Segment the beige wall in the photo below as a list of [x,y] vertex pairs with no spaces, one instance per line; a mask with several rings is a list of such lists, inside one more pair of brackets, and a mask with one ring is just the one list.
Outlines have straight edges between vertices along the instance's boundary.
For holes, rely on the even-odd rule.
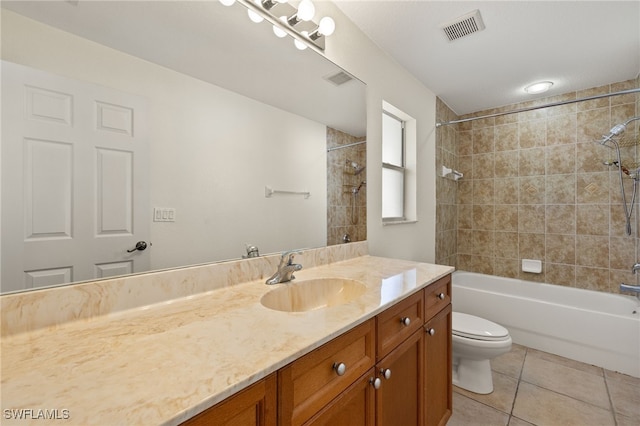
[[[639,114],[640,97],[633,94],[606,98],[460,124],[453,130],[446,129],[448,141],[455,136],[458,167],[466,175],[457,185],[457,223],[438,224],[440,239],[451,235],[451,230],[457,226],[457,241],[455,254],[443,249],[440,256],[450,262],[454,255],[458,269],[616,293],[620,282],[636,283],[636,278],[629,271],[638,258],[638,212],[637,199],[632,220],[632,236],[625,235],[624,216],[617,171],[603,164],[603,160],[612,158],[612,151],[596,143],[612,126]],[[540,100],[538,104],[579,98],[638,87],[638,80],[632,80]],[[543,260],[543,272],[538,274],[520,272],[522,258]],[[438,196],[440,210],[451,211],[450,198]],[[635,147],[624,151],[623,156],[634,162],[638,159]],[[636,126],[628,128],[627,135],[637,138],[638,132]],[[522,108],[528,105],[507,105],[504,110]],[[630,195],[632,179],[625,178]],[[497,111],[491,110],[475,113],[480,116]],[[447,243],[439,242],[438,247],[450,247]]]

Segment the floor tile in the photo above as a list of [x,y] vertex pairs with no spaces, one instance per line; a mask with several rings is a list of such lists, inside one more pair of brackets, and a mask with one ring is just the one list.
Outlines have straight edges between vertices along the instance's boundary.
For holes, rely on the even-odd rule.
[[510,420],[509,421],[508,426],[536,426],[531,423],[525,421],[514,416],[511,416]]
[[518,383],[517,379],[494,371],[492,375],[493,377],[494,391],[490,394],[479,394],[467,391],[456,387],[455,391],[474,400],[506,413],[510,413],[512,409],[516,393]]
[[453,393],[453,413],[446,426],[507,426],[509,419],[509,415],[462,395],[458,393]]
[[523,367],[526,351],[527,353],[527,348],[513,343],[511,351],[491,360],[491,364],[492,370],[519,379]]
[[563,357],[553,354],[529,348],[527,351],[527,356],[539,358],[548,361],[578,370],[597,375],[603,376],[603,369],[599,367],[578,361]]
[[610,411],[528,383],[520,382],[512,414],[518,418],[539,426],[551,425],[576,426],[615,426],[613,415]]
[[609,392],[613,406],[614,412],[619,415],[624,416],[634,421],[636,425],[640,423],[640,379],[630,376],[605,370],[605,375]]
[[566,366],[566,363],[558,363],[550,361],[545,357],[533,356],[528,351],[525,361],[521,380],[528,383],[592,404],[605,409],[610,409],[610,403],[604,377],[601,375],[593,374],[582,369]]

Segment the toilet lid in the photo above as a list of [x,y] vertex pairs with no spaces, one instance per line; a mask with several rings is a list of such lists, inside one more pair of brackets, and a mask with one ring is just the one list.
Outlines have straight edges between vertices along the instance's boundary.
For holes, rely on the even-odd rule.
[[485,319],[471,315],[457,312],[453,312],[452,325],[452,330],[453,334],[463,337],[466,337],[479,340],[495,340],[504,339],[509,334],[507,329],[497,324]]

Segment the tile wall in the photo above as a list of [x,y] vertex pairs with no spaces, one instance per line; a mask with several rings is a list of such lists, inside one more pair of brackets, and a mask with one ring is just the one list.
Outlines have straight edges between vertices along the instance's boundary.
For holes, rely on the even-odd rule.
[[[365,241],[367,237],[366,232],[366,184],[360,185],[366,181],[366,169],[356,175],[350,164],[354,162],[361,166],[366,166],[366,143],[354,146],[327,152],[327,174],[328,178],[327,185],[327,245],[343,244],[343,235],[348,234],[352,242]],[[327,128],[327,147],[331,148],[365,140],[363,138],[357,138],[332,128]],[[360,186],[359,190],[355,198],[353,191]]]
[[[616,293],[620,282],[635,284],[637,279],[629,271],[638,258],[638,197],[633,212],[631,237],[626,234],[618,170],[602,163],[612,158],[613,151],[594,142],[615,125],[640,114],[640,95],[628,94],[452,125],[438,128],[438,170],[443,162],[452,162],[465,175],[456,185],[439,177],[437,203],[437,260],[464,270]],[[510,105],[497,110],[481,111],[471,115],[481,115],[601,94],[639,87],[639,80],[635,79],[539,100],[534,103]],[[540,259],[543,263],[542,274],[521,273],[521,259]],[[637,162],[636,147],[623,149],[623,164]],[[438,103],[438,118],[454,115],[443,103]],[[625,134],[633,140],[638,140],[638,126],[636,121]],[[627,193],[632,194],[633,179],[624,178]],[[456,243],[450,242],[455,232]]]

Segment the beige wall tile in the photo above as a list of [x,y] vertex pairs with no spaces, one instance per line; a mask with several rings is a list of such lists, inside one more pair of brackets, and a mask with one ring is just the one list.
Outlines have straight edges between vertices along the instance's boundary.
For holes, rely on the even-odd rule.
[[576,206],[573,204],[566,204],[562,205],[546,205],[546,232],[554,234],[575,234],[576,230]]
[[576,235],[576,264],[578,265],[597,268],[609,268],[609,237],[586,235]]
[[546,249],[545,262],[557,264],[574,265],[576,257],[576,238],[574,235],[570,235],[548,234],[546,237]]
[[572,144],[570,145],[555,145],[546,147],[545,160],[546,175],[555,174],[562,174],[575,173],[576,161],[576,146]]

